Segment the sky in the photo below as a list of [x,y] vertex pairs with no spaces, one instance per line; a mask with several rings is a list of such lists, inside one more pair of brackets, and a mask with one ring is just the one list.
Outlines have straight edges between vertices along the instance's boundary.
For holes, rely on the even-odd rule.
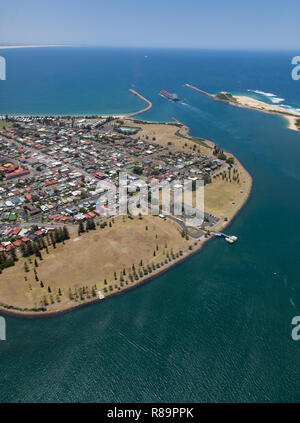
[[8,0],[1,5],[0,24],[0,44],[51,44],[86,45],[125,47],[196,48],[300,50],[300,0],[294,0],[159,0],[13,0]]

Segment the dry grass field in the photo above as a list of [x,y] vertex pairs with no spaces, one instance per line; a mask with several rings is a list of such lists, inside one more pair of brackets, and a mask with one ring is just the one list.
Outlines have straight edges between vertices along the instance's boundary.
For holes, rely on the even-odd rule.
[[[49,254],[42,250],[43,261],[38,260],[37,274],[39,281],[35,281],[34,268],[34,256],[31,256],[31,264],[28,258],[20,258],[15,266],[4,270],[0,277],[0,302],[23,308],[28,307],[40,308],[42,297],[46,296],[51,310],[51,295],[55,303],[52,307],[57,307],[57,294],[59,288],[63,294],[59,297],[61,306],[66,308],[70,302],[69,297],[69,287],[72,291],[76,288],[97,286],[98,290],[111,285],[120,284],[120,273],[125,269],[124,281],[129,275],[133,263],[138,272],[141,259],[144,266],[165,260],[167,253],[171,254],[171,248],[175,254],[181,250],[186,250],[193,241],[182,238],[178,225],[172,221],[150,216],[143,216],[141,221],[137,216],[132,220],[127,217],[120,216],[114,219],[115,223],[103,229],[98,228],[78,237],[76,231],[64,245],[61,243],[56,245],[56,250],[49,246]],[[30,271],[25,273],[24,267],[25,259]],[[114,272],[116,272],[117,279],[115,281]],[[50,286],[51,294],[47,291]],[[108,281],[104,286],[104,279]],[[41,287],[41,281],[45,287]]]
[[[244,203],[246,201],[251,190],[252,182],[251,176],[236,159],[234,167],[237,173],[233,173],[233,168],[230,172],[230,178],[228,169],[223,169],[222,173],[211,179],[212,182],[205,185],[204,188],[204,211],[220,218],[220,222],[211,229],[218,230],[224,225],[224,219],[226,219],[225,223],[232,218]],[[175,199],[176,202],[183,202],[194,207],[196,206],[195,193],[194,191],[191,198],[184,198],[183,194]],[[223,179],[222,174],[224,172],[226,176]]]
[[229,217],[231,210],[235,208],[234,206],[238,206],[247,193],[247,180],[249,176],[242,166],[238,163],[237,169],[239,177],[239,182],[233,180],[232,176],[234,175],[231,170],[231,181],[230,183],[228,170],[225,171],[227,179],[223,179],[220,173],[216,178],[212,178],[212,183],[205,185],[205,211],[221,218]]
[[[189,127],[183,126],[180,127],[174,124],[166,124],[154,123],[144,124],[134,123],[129,120],[125,120],[124,125],[132,126],[137,127],[142,129],[137,136],[139,136],[141,140],[145,140],[154,144],[159,144],[167,147],[176,149],[182,151],[188,152],[192,150],[195,143],[192,138],[188,136]],[[197,143],[196,151],[200,152],[206,155],[212,155],[212,149]],[[209,141],[205,141],[204,143],[213,148],[213,143]]]

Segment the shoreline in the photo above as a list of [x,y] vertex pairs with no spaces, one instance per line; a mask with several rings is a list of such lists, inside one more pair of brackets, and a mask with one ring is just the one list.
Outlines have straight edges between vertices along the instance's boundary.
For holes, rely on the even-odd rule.
[[[237,208],[233,213],[231,217],[227,222],[223,222],[223,225],[222,225],[220,230],[223,230],[227,228],[233,223],[234,219],[238,216],[250,199],[252,193],[253,183],[253,179],[251,175],[238,159],[233,155],[231,154],[234,158],[240,165],[248,176],[248,184],[247,189],[246,196],[243,202],[240,207]],[[228,154],[230,153],[226,152],[224,152]]]
[[7,49],[27,48],[34,48],[51,47],[68,47],[64,45],[55,45],[57,44],[51,45],[51,44],[49,45],[20,45],[4,46],[0,46],[0,50]]
[[[36,318],[51,317],[70,312],[78,308],[97,303],[116,295],[122,294],[131,289],[137,288],[142,284],[151,280],[161,275],[178,264],[181,263],[193,255],[201,251],[204,245],[209,241],[215,237],[214,232],[218,232],[223,231],[233,223],[233,221],[243,209],[249,200],[251,195],[253,183],[253,179],[251,175],[236,157],[231,153],[226,152],[235,159],[237,163],[241,166],[247,177],[247,184],[245,188],[245,193],[246,195],[242,202],[234,209],[232,214],[227,221],[223,221],[220,223],[217,231],[213,229],[208,237],[203,239],[200,238],[196,241],[201,245],[193,245],[193,249],[182,253],[184,255],[169,263],[163,268],[157,269],[150,274],[151,275],[144,276],[139,280],[132,283],[117,291],[106,294],[103,299],[95,298],[76,304],[76,303],[57,310],[41,311],[36,312],[30,311],[20,311],[6,308],[0,306],[0,314],[23,318]],[[190,127],[180,122],[186,129],[189,135]],[[166,122],[158,122],[162,124]],[[209,142],[213,142],[208,140],[207,140]]]
[[277,105],[267,103],[256,99],[250,96],[244,95],[232,95],[233,101],[226,99],[218,98],[218,96],[204,91],[190,84],[185,84],[186,87],[198,92],[211,98],[216,101],[218,101],[232,105],[238,107],[256,111],[263,113],[273,114],[278,115],[286,119],[288,123],[287,128],[296,131],[300,132],[300,125],[298,128],[296,124],[298,118],[300,121],[300,113],[294,112],[290,112],[286,109]]
[[288,122],[288,129],[294,130],[296,131],[300,131],[300,126],[299,129],[296,125],[296,121],[300,118],[300,113],[298,114],[294,112],[290,112],[286,109],[282,107],[275,105],[269,104],[259,100],[253,98],[253,97],[242,95],[244,96],[234,96],[235,100],[236,98],[238,102],[236,105],[234,102],[230,103],[239,107],[245,108],[257,111],[264,113],[279,115],[286,119]]
[[209,237],[204,239],[200,243],[195,249],[190,252],[186,253],[181,257],[168,264],[165,268],[155,271],[150,275],[145,276],[139,280],[127,286],[120,290],[108,294],[102,299],[96,298],[76,304],[66,308],[54,311],[36,312],[26,312],[8,309],[0,307],[0,313],[6,315],[23,318],[34,318],[53,317],[61,314],[65,314],[71,312],[76,309],[86,306],[92,305],[106,300],[117,295],[120,295],[124,293],[129,290],[137,288],[141,285],[163,274],[180,263],[184,261],[193,255],[199,252],[207,242],[215,237],[211,234]]
[[[139,98],[143,101],[147,103],[146,107],[137,111],[124,114],[80,114],[76,115],[62,114],[54,115],[56,114],[37,115],[19,114],[7,114],[7,116],[16,117],[40,118],[41,117],[54,117],[56,118],[72,116],[86,118],[93,118],[91,117],[100,118],[106,118],[111,117],[115,119],[129,119],[139,115],[146,112],[152,108],[152,102],[143,96],[138,92],[132,89],[129,89],[129,93],[130,92]],[[5,117],[5,115],[0,115],[0,119]],[[38,45],[33,47],[39,47]],[[46,47],[52,47],[51,45]],[[40,46],[43,47],[45,46]]]

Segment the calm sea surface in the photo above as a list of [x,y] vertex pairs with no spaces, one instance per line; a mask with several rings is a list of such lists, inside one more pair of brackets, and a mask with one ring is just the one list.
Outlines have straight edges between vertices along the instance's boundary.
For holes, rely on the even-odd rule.
[[[0,402],[82,401],[300,401],[300,343],[291,339],[291,319],[300,313],[300,134],[286,129],[286,123],[283,118],[238,108],[215,102],[184,87],[184,83],[190,82],[207,91],[216,92],[220,90],[250,94],[269,102],[272,97],[246,90],[260,90],[285,100],[281,103],[300,108],[300,83],[290,79],[291,59],[296,53],[197,51],[125,50],[69,47],[32,49],[2,50],[7,62],[7,81],[0,81],[0,114],[75,114],[124,113],[134,111],[144,106],[142,102],[127,91],[133,87],[153,102],[153,109],[140,117],[160,121],[170,120],[173,116],[190,126],[192,135],[210,138],[238,157],[254,177],[254,188],[249,202],[227,231],[240,237],[238,243],[232,246],[220,239],[209,242],[202,251],[163,275],[138,288],[104,302],[56,317],[32,320],[7,317],[7,342],[0,342]],[[158,95],[159,89],[165,89],[187,99],[187,105],[170,103]]]

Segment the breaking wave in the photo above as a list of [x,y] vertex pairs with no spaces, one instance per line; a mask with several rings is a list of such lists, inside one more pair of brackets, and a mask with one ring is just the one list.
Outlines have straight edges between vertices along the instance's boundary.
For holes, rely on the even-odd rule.
[[262,95],[269,97],[276,97],[276,94],[265,92],[264,91],[256,90],[248,89],[247,91],[256,93]]
[[281,105],[279,106],[289,111],[290,112],[296,113],[300,113],[300,108],[289,106],[291,105],[285,104],[281,104],[286,100],[283,98],[279,97],[275,94],[274,93],[266,92],[259,90],[247,89],[248,92],[252,92],[259,95],[267,97],[268,99],[271,103]]

